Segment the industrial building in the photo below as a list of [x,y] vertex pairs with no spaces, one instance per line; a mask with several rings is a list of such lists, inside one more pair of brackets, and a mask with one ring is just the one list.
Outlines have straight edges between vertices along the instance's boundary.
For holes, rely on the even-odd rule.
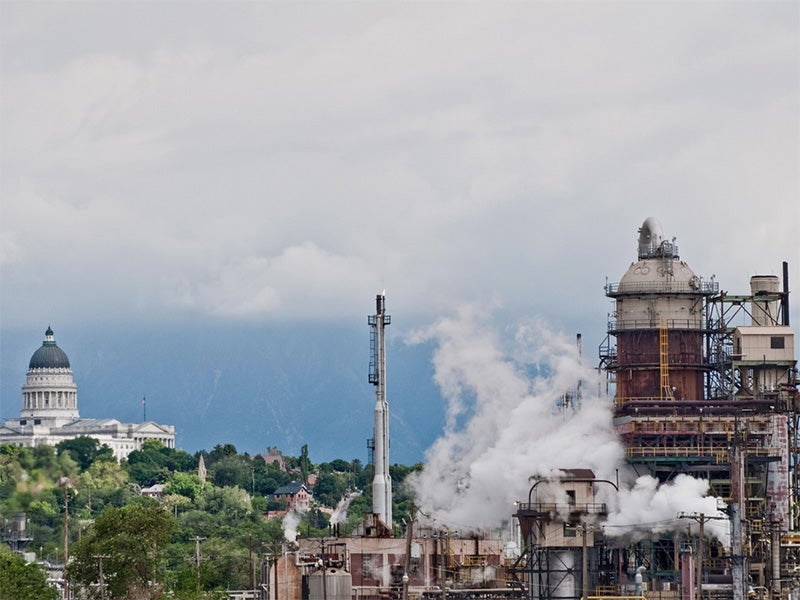
[[[666,239],[658,221],[649,217],[639,230],[637,257],[617,283],[607,284],[604,291],[614,304],[599,356],[615,428],[624,447],[627,477],[649,476],[665,486],[687,476],[709,482],[708,498],[720,500],[710,511],[673,514],[679,525],[631,538],[611,536],[604,527],[610,510],[605,500],[620,492],[620,482],[601,479],[583,465],[564,465],[557,477],[531,480],[528,498],[519,500],[515,515],[521,551],[511,552],[508,544],[476,532],[462,537],[452,531],[418,528],[412,518],[403,537],[392,535],[390,483],[388,478],[388,435],[383,326],[390,322],[385,314],[385,296],[378,296],[376,314],[369,321],[373,330],[370,381],[377,386],[374,450],[376,471],[373,514],[358,536],[345,539],[303,540],[275,555],[265,578],[264,597],[272,600],[451,599],[595,600],[629,598],[663,600],[795,600],[800,596],[800,506],[798,442],[800,407],[794,333],[790,327],[788,265],[784,262],[781,275],[752,276],[748,294],[731,295],[713,279],[706,281],[681,260],[674,240]],[[731,534],[722,541],[707,535],[716,520]]]
[[[604,503],[594,502],[600,488],[615,482],[598,482],[590,472],[576,478],[568,469],[559,485],[574,497],[589,482],[581,500],[565,509],[529,499],[517,512],[527,544],[525,560],[518,566],[529,586],[530,599],[547,600],[615,595],[681,600],[797,598],[800,581],[800,538],[798,480],[798,400],[794,334],[789,325],[788,265],[783,263],[783,279],[772,275],[751,277],[749,294],[733,295],[721,290],[717,281],[704,281],[679,257],[677,245],[665,237],[657,220],[648,217],[638,232],[638,260],[631,264],[619,283],[606,284],[605,292],[615,303],[608,322],[608,335],[600,349],[600,365],[607,376],[607,388],[614,391],[614,425],[625,448],[627,466],[637,475],[649,475],[666,484],[682,473],[709,481],[709,495],[721,499],[718,512],[674,515],[700,528],[696,534],[665,532],[625,545],[603,534]],[[716,518],[730,521],[730,545],[705,537],[704,528]]]
[[491,539],[484,533],[472,532],[465,537],[441,528],[420,528],[409,518],[404,536],[395,536],[395,524],[392,517],[392,482],[389,472],[389,407],[386,391],[386,366],[385,327],[392,322],[386,311],[386,297],[384,292],[376,296],[376,313],[367,317],[370,328],[370,360],[368,381],[375,386],[374,430],[367,444],[374,467],[372,490],[372,514],[367,516],[356,535],[346,538],[304,539],[290,541],[274,552],[262,573],[261,600],[377,600],[392,598],[407,600],[445,596],[526,599],[525,585],[507,578],[506,569],[517,558],[508,554],[507,540]]
[[510,587],[506,584],[505,567],[509,562],[505,552],[505,543],[497,539],[486,539],[478,535],[465,539],[452,532],[422,528],[411,537],[378,538],[365,536],[345,538],[303,539],[297,544],[285,544],[282,553],[276,554],[266,575],[264,600],[302,600],[310,598],[332,600],[403,598],[437,598],[444,594],[452,597],[499,597],[523,600],[526,594],[521,586]]

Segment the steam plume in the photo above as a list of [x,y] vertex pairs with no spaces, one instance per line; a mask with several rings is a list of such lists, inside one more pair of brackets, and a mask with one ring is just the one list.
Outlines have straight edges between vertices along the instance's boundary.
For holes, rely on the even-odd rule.
[[575,344],[536,321],[519,326],[515,333],[515,357],[509,357],[501,351],[499,338],[487,324],[487,314],[471,305],[413,335],[412,341],[434,340],[438,345],[434,355],[435,378],[447,403],[445,431],[426,453],[426,467],[410,480],[423,511],[451,527],[462,527],[468,524],[483,528],[498,528],[513,510],[513,501],[527,498],[530,476],[552,476],[562,469],[576,467],[591,468],[599,478],[613,478],[615,466],[621,463],[623,452],[613,429],[609,402],[592,393],[585,394],[576,410],[561,410],[557,406],[564,394],[574,390],[579,381],[588,382],[584,390],[597,390],[596,373],[581,362]]
[[690,527],[693,534],[697,534],[700,525],[696,520],[678,518],[679,513],[692,513],[714,518],[705,523],[705,534],[718,540],[725,546],[730,546],[730,525],[728,519],[718,508],[717,498],[707,496],[709,485],[705,479],[697,479],[685,474],[679,474],[676,478],[665,484],[659,486],[657,480],[650,476],[640,476],[630,490],[623,489],[618,493],[616,510],[610,513],[604,524],[606,534],[610,537],[621,537],[630,543],[646,538],[650,532],[685,531]]
[[282,524],[284,531],[284,536],[287,541],[291,542],[295,542],[298,534],[298,527],[302,518],[302,512],[293,509],[286,514],[283,519]]
[[[434,341],[437,345],[434,355],[435,379],[447,403],[445,430],[427,452],[424,470],[409,477],[422,511],[449,528],[499,528],[514,510],[514,500],[527,500],[532,478],[557,478],[563,468],[591,468],[597,479],[616,480],[618,470],[626,474],[623,450],[613,427],[610,399],[597,394],[600,387],[596,372],[583,363],[573,341],[551,330],[540,321],[527,322],[515,330],[513,356],[501,351],[501,340],[489,325],[487,313],[469,305],[410,337],[412,342]],[[718,515],[715,498],[707,497],[708,482],[683,475],[661,488],[653,477],[640,477],[632,488],[614,496],[612,486],[597,486],[598,501],[609,503],[612,512],[607,530],[611,536],[645,536],[647,532],[683,530],[696,522],[677,518],[678,512]],[[538,501],[567,502],[561,487],[547,484],[537,487]],[[724,542],[727,538],[728,521],[710,521],[705,525],[710,534]],[[571,408],[558,408],[564,395],[574,391],[580,380],[583,398]]]

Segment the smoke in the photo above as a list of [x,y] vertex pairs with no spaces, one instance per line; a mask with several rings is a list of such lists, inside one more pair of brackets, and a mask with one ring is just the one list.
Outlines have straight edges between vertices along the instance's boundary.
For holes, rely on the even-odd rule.
[[[587,468],[593,471],[596,479],[615,481],[620,471],[623,479],[631,477],[624,462],[624,451],[613,427],[611,399],[598,393],[601,387],[597,372],[583,363],[575,341],[551,330],[540,319],[525,323],[515,328],[510,353],[502,350],[503,342],[490,325],[488,313],[474,306],[467,306],[410,337],[411,342],[435,341],[435,379],[447,403],[444,432],[427,451],[424,469],[409,478],[422,513],[450,529],[499,529],[515,510],[514,501],[527,502],[533,479],[557,479],[562,469]],[[631,489],[615,494],[612,485],[596,485],[597,502],[608,502],[612,512],[607,533],[620,538],[698,527],[696,521],[676,518],[679,512],[719,515],[714,497],[707,497],[708,482],[683,475],[660,487],[653,477],[640,477]],[[536,487],[534,501],[567,504],[566,493],[559,484],[544,482]],[[724,543],[728,535],[728,522],[708,520],[705,530]],[[568,404],[563,398],[575,393],[580,381],[581,399]]]
[[299,511],[294,509],[285,514],[282,524],[284,531],[284,536],[287,541],[292,542],[296,541],[298,533],[298,527],[302,519],[303,511]]
[[[591,468],[598,478],[613,479],[615,467],[622,462],[623,451],[614,431],[608,399],[597,397],[598,382],[596,373],[581,361],[574,341],[552,331],[540,321],[527,322],[514,330],[513,357],[501,351],[501,341],[488,323],[488,314],[473,306],[468,306],[412,336],[411,342],[435,341],[438,346],[434,354],[435,379],[447,403],[444,433],[426,453],[425,468],[410,480],[423,513],[450,527],[497,528],[514,511],[514,500],[527,501],[531,477],[551,477],[568,468]],[[583,398],[572,408],[559,408],[565,395],[573,394],[579,381],[583,382]]]
[[[655,478],[648,476],[639,477],[630,490],[621,489],[617,497],[617,505],[615,510],[611,512],[603,525],[607,536],[622,538],[626,542],[634,542],[647,538],[650,533],[685,531],[690,528],[693,535],[697,535],[700,526],[699,519],[704,521],[705,534],[716,539],[725,546],[730,546],[730,523],[724,513],[718,509],[718,499],[707,495],[709,488],[708,481],[694,478],[685,474],[679,474],[676,478],[660,486]],[[694,517],[678,518],[679,514],[690,515]]]

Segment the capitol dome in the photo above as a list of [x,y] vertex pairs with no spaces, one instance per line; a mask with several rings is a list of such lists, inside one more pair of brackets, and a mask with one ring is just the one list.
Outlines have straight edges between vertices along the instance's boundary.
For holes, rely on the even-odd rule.
[[65,352],[57,346],[52,329],[48,326],[43,344],[32,356],[29,363],[29,369],[70,369],[70,362]]
[[23,447],[32,447],[44,444],[55,446],[61,442],[87,436],[109,446],[117,459],[126,458],[130,452],[141,449],[145,440],[154,439],[171,449],[175,447],[175,428],[171,425],[161,425],[152,421],[141,423],[124,423],[112,418],[81,418],[78,409],[78,392],[67,354],[57,346],[52,329],[48,326],[43,344],[31,355],[25,383],[22,387],[22,407],[19,418],[0,421],[0,444],[8,443]]

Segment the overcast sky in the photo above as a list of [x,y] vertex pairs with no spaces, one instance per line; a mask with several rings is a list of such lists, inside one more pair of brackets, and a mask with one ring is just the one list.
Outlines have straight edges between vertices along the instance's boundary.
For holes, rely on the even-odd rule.
[[[386,288],[390,313],[430,321],[462,301],[493,302],[514,314],[543,317],[568,330],[589,321],[601,336],[609,306],[602,285],[619,279],[636,256],[637,229],[647,216],[656,216],[697,275],[716,278],[730,293],[747,293],[750,274],[780,273],[781,260],[790,260],[793,287],[800,290],[800,16],[797,2],[163,2],[15,2],[0,1],[1,99],[0,328],[32,327],[31,352],[47,325],[205,318],[248,320],[360,319],[373,310],[373,296]],[[800,318],[795,292],[793,318]]]

